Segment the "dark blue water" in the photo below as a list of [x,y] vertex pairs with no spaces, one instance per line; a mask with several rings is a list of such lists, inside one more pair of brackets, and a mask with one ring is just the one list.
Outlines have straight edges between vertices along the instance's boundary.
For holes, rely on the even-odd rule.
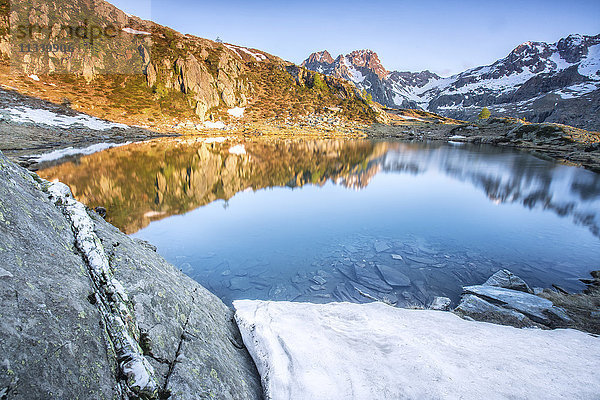
[[[381,144],[358,167],[312,184],[281,186],[242,190],[227,200],[215,200],[194,210],[152,222],[132,236],[151,241],[165,258],[227,302],[237,299],[270,299],[320,302],[346,300],[361,302],[376,298],[403,306],[426,306],[434,296],[447,296],[457,301],[463,285],[480,284],[498,269],[506,268],[525,279],[531,286],[546,287],[556,284],[570,291],[582,290],[583,286],[577,279],[600,267],[600,176],[582,169],[555,164],[523,153],[482,146],[476,147],[433,144],[406,144],[390,142]],[[211,145],[209,151],[220,151],[223,165],[233,162],[259,166],[270,150],[268,144],[253,156],[252,143],[246,143],[246,155],[229,154],[227,142],[222,145]],[[296,170],[290,181],[298,178]]]

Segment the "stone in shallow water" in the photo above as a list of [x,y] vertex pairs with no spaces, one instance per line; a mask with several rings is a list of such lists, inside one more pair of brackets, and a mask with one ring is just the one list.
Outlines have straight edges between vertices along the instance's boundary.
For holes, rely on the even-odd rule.
[[380,292],[388,293],[393,289],[385,281],[381,279],[371,266],[366,266],[362,267],[357,264],[354,269],[356,274],[357,280],[362,284],[368,287],[376,290]]
[[338,263],[335,268],[343,275],[349,279],[353,280],[357,279],[355,271],[353,266],[349,266],[344,264]]
[[311,280],[312,281],[318,285],[322,285],[326,283],[326,279],[321,276],[317,275],[316,275],[312,277]]
[[386,265],[380,264],[376,264],[377,268],[385,280],[389,285],[399,287],[403,287],[410,286],[411,284],[410,278],[395,268],[390,267]]
[[434,310],[447,311],[449,308],[452,300],[446,297],[441,297],[439,296],[434,298],[429,308],[432,310]]
[[352,303],[360,302],[364,302],[367,300],[362,296],[360,296],[356,290],[348,283],[339,283],[336,287],[333,293],[334,297],[338,300],[344,302],[354,302]]
[[499,287],[509,289],[516,290],[529,293],[532,293],[532,291],[525,281],[507,269],[497,271],[482,285]]
[[290,301],[294,300],[300,296],[301,292],[294,287],[286,284],[278,283],[273,285],[269,291],[269,297],[275,300],[280,301],[285,300]]
[[392,248],[385,242],[381,241],[375,241],[374,246],[375,249],[378,253],[386,251]]
[[570,319],[562,309],[555,307],[551,301],[531,294],[509,289],[491,286],[475,285],[462,288],[466,293],[476,295],[487,301],[505,308],[517,311],[527,316],[532,320],[546,325],[551,323],[551,318],[548,313],[555,317],[564,321],[569,321]]
[[412,256],[413,255],[408,256],[407,254],[406,258],[417,263],[426,264],[433,264],[437,262],[433,259],[431,258]]
[[397,254],[393,254],[391,255],[392,259],[397,260],[403,261],[403,257],[401,255]]
[[230,286],[228,287],[232,290],[248,291],[251,287],[250,280],[246,277],[235,277],[229,280]]

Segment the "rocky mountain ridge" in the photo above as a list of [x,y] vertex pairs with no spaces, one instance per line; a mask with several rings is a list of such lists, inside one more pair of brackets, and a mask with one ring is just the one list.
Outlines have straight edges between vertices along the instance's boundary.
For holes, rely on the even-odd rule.
[[587,129],[600,129],[600,119],[597,115],[600,108],[600,35],[590,36],[573,34],[554,43],[526,42],[518,46],[504,58],[489,65],[473,68],[447,78],[440,77],[428,71],[417,72],[385,72],[375,52],[368,50],[355,51],[345,56],[341,55],[334,60],[326,51],[315,53],[301,64],[309,69],[349,80],[372,95],[374,100],[384,105],[395,108],[419,108],[455,119],[471,119],[486,105],[494,115],[520,117],[535,122],[557,122]]
[[[277,57],[256,49],[213,41],[177,32],[167,27],[129,15],[103,0],[64,2],[32,1],[12,4],[0,1],[0,83],[5,87],[58,103],[66,101],[75,108],[94,116],[128,124],[145,126],[164,131],[183,119],[191,119],[196,122],[234,119],[227,110],[246,108],[245,119],[262,120],[266,118],[305,115],[328,107],[339,109],[339,115],[347,119],[373,121],[376,113],[354,88],[344,80],[323,76],[304,69],[298,74],[298,67]],[[72,34],[80,30],[106,32],[92,38]],[[47,40],[57,43],[57,51],[32,51],[44,48]],[[34,34],[26,35],[27,27],[34,27]],[[35,33],[39,26],[43,37]],[[67,20],[70,25],[60,29]]]

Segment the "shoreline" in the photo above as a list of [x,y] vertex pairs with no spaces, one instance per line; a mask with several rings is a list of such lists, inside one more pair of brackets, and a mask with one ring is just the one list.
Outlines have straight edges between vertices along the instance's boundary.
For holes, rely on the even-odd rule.
[[564,164],[582,167],[600,174],[600,132],[590,132],[564,125],[539,123],[527,123],[505,118],[490,118],[473,123],[453,124],[415,124],[393,125],[373,124],[366,132],[367,137],[373,139],[393,139],[427,141],[437,141],[479,144],[486,144],[523,150],[539,158],[551,159]]

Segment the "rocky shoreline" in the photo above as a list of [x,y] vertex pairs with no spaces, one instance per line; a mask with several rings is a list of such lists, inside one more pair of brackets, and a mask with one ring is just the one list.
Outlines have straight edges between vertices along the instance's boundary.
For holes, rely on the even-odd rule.
[[83,149],[93,145],[102,144],[120,144],[141,141],[159,137],[172,136],[179,136],[175,133],[171,134],[160,133],[141,127],[129,126],[95,118],[72,109],[68,103],[62,104],[57,104],[30,96],[24,95],[3,85],[0,89],[0,148],[9,159],[31,170],[35,170],[44,165],[50,165],[52,161],[43,163],[38,160],[39,155],[59,150],[70,149]]
[[433,141],[442,141],[458,143],[487,144],[522,149],[542,158],[552,159],[574,165],[579,165],[595,172],[600,172],[600,135],[596,132],[590,132],[564,125],[552,124],[530,124],[523,121],[507,118],[491,118],[477,122],[457,124],[440,123],[394,124],[374,124],[365,131],[367,137],[375,139],[387,139],[394,138],[404,140]]
[[507,270],[500,270],[493,275],[482,285],[467,286],[463,288],[463,295],[459,304],[452,312],[467,319],[517,327],[533,327],[545,329],[571,328],[595,334],[600,334],[600,271],[593,271],[591,279],[580,279],[588,286],[582,293],[572,294],[557,286],[551,289],[531,288],[524,280]]

